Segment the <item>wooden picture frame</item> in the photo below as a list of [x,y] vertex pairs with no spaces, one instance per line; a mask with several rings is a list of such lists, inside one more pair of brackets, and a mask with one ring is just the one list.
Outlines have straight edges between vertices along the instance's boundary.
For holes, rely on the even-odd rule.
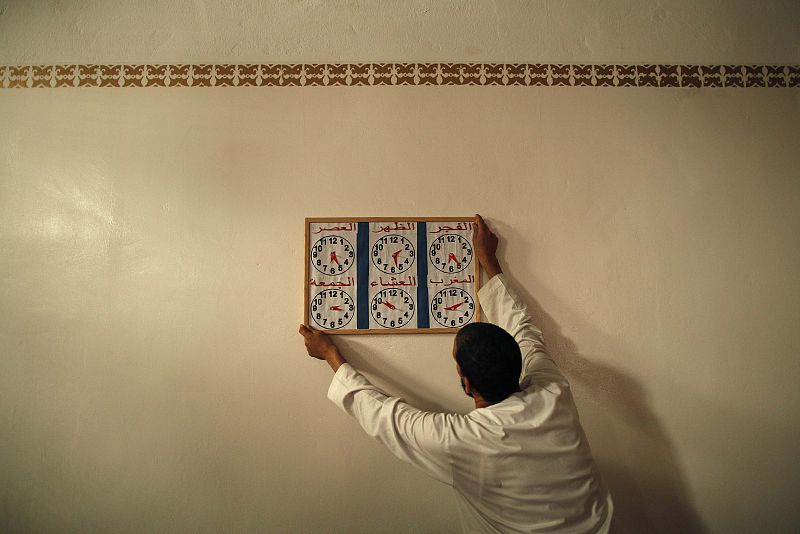
[[[481,312],[478,297],[480,286],[480,271],[472,243],[474,216],[461,217],[320,217],[304,218],[304,274],[303,325],[334,335],[353,334],[455,334],[461,326],[480,321]],[[365,246],[378,232],[387,232],[386,236],[376,238],[375,247],[383,240],[396,237],[407,246],[413,237],[417,239],[412,262],[404,279],[398,281],[393,268],[391,273],[385,271],[390,282],[384,283],[383,274],[373,272],[380,269],[369,256],[372,246]],[[407,325],[392,327],[368,326],[372,323],[376,323],[373,298],[380,302],[379,294],[393,289],[394,294],[400,293],[412,298],[416,296],[416,328]],[[451,273],[435,271],[440,281],[428,276],[429,250],[432,246],[431,235],[441,234],[432,240],[436,241],[445,236],[450,241],[454,240],[464,248],[465,259],[469,250],[469,264],[461,270],[455,272],[449,281],[444,281]],[[462,323],[455,323],[455,317],[445,316],[445,322],[453,322],[454,326],[441,326],[441,319],[431,317],[431,308],[437,300],[437,306],[443,306],[442,300],[445,296],[445,292],[464,299],[464,304],[474,305],[473,313]],[[335,299],[339,304],[328,309],[347,312],[339,306],[346,306],[354,310],[347,323],[340,327],[326,328],[311,316],[312,297],[322,303],[324,299]],[[327,268],[323,274],[317,264],[320,260],[314,258],[315,264],[312,268],[312,255],[316,252],[319,257],[323,255],[321,242],[336,248],[345,259],[353,258],[353,263],[348,265],[342,274],[327,274]],[[337,232],[334,246],[321,238],[315,239],[312,252],[312,238],[324,231]],[[342,270],[340,264],[334,268],[333,261],[339,264],[335,252],[330,252],[330,268]],[[434,313],[440,313],[462,304],[457,303],[451,307],[438,308]],[[344,288],[356,287],[357,295],[350,295]],[[421,273],[425,273],[424,290],[417,276]],[[429,232],[429,223],[439,225],[436,232]],[[420,245],[424,245],[424,257],[420,257],[419,251]],[[339,277],[340,281],[323,281],[329,277]],[[322,287],[326,289],[319,290],[312,296],[312,288]],[[372,299],[366,297],[370,292],[378,292]],[[398,251],[391,255],[397,264]],[[322,224],[335,224],[339,226],[326,227]],[[459,311],[460,319],[468,314]],[[312,226],[317,226],[315,233],[312,237]],[[351,243],[352,239],[358,240],[356,246]],[[341,280],[342,276],[349,273],[346,280]],[[431,289],[438,290],[432,297]],[[415,295],[407,292],[414,288]],[[456,223],[455,227],[443,223]],[[420,302],[420,297],[425,298],[425,303]],[[420,328],[419,323],[428,324]],[[390,289],[376,289],[386,286]],[[426,267],[421,267],[423,259]],[[398,276],[406,271],[398,271]],[[419,309],[424,304],[425,310]],[[387,303],[394,310],[394,306]]]

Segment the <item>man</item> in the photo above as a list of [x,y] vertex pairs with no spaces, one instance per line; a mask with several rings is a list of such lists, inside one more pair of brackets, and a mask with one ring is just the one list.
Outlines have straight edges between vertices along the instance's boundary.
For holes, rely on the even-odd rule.
[[399,398],[387,395],[349,365],[328,335],[300,326],[309,356],[326,360],[335,373],[327,397],[359,422],[366,432],[389,448],[392,453],[455,489],[464,532],[608,532],[613,508],[610,496],[602,485],[580,422],[568,383],[546,351],[541,331],[533,324],[526,307],[503,274],[496,256],[498,239],[477,214],[473,238],[475,254],[489,281],[478,291],[481,306],[489,323],[474,323],[463,327],[455,337],[453,355],[464,392],[475,400],[475,409],[466,415],[425,412],[412,407]]

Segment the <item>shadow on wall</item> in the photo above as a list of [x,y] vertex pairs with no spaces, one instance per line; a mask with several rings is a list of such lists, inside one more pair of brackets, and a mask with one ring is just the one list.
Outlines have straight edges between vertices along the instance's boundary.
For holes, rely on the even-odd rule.
[[595,448],[595,454],[602,476],[614,499],[615,511],[612,532],[624,534],[632,533],[702,533],[706,531],[691,502],[687,485],[670,440],[649,404],[646,391],[634,378],[610,366],[595,363],[580,355],[574,343],[562,335],[559,327],[525,288],[506,273],[529,306],[535,322],[543,332],[550,353],[575,389],[583,391],[605,414],[602,439],[593,439],[594,444],[603,443],[603,454],[597,454],[602,448]]

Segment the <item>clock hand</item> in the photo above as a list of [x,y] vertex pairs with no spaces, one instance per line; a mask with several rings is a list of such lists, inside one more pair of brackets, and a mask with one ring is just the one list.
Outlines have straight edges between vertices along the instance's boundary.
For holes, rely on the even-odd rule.
[[340,263],[338,259],[335,251],[331,251],[330,256],[330,261],[333,263],[337,263],[335,264],[340,265]]
[[461,306],[467,302],[465,300],[464,302],[460,302],[451,306],[443,308],[446,310],[449,311],[454,311],[458,309]]
[[344,311],[339,305],[329,306],[329,310],[334,311]]
[[454,253],[450,252],[449,255],[448,259],[448,263],[451,261],[453,261],[457,263],[459,263],[458,259],[455,255]]
[[394,261],[396,268],[398,265],[398,257],[402,250],[395,251],[397,252],[392,253],[392,257]]
[[394,310],[398,308],[397,307],[391,303],[387,301],[382,301],[382,304],[389,308],[390,309]]

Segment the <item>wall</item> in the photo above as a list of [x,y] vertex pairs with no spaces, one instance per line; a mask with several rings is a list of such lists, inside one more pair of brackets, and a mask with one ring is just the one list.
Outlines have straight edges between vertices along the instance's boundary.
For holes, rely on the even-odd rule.
[[[302,314],[303,216],[482,213],[503,239],[500,254],[510,276],[531,301],[555,355],[571,380],[596,459],[617,501],[620,532],[786,532],[800,521],[794,501],[800,491],[798,363],[800,308],[800,214],[799,92],[791,89],[716,89],[469,87],[25,89],[0,92],[0,525],[4,531],[99,531],[444,532],[459,531],[451,491],[394,459],[324,398],[331,371],[305,355],[296,329]],[[434,59],[593,61],[799,62],[797,33],[788,30],[795,3],[768,3],[752,13],[745,3],[594,4],[415,4],[400,16],[388,5],[351,2],[336,9],[313,3],[280,3],[267,8],[227,3],[244,17],[224,16],[210,3],[160,9],[128,11],[119,3],[0,3],[0,63],[187,61]],[[450,359],[450,335],[338,338],[351,361],[386,388],[427,409],[469,411]]]

